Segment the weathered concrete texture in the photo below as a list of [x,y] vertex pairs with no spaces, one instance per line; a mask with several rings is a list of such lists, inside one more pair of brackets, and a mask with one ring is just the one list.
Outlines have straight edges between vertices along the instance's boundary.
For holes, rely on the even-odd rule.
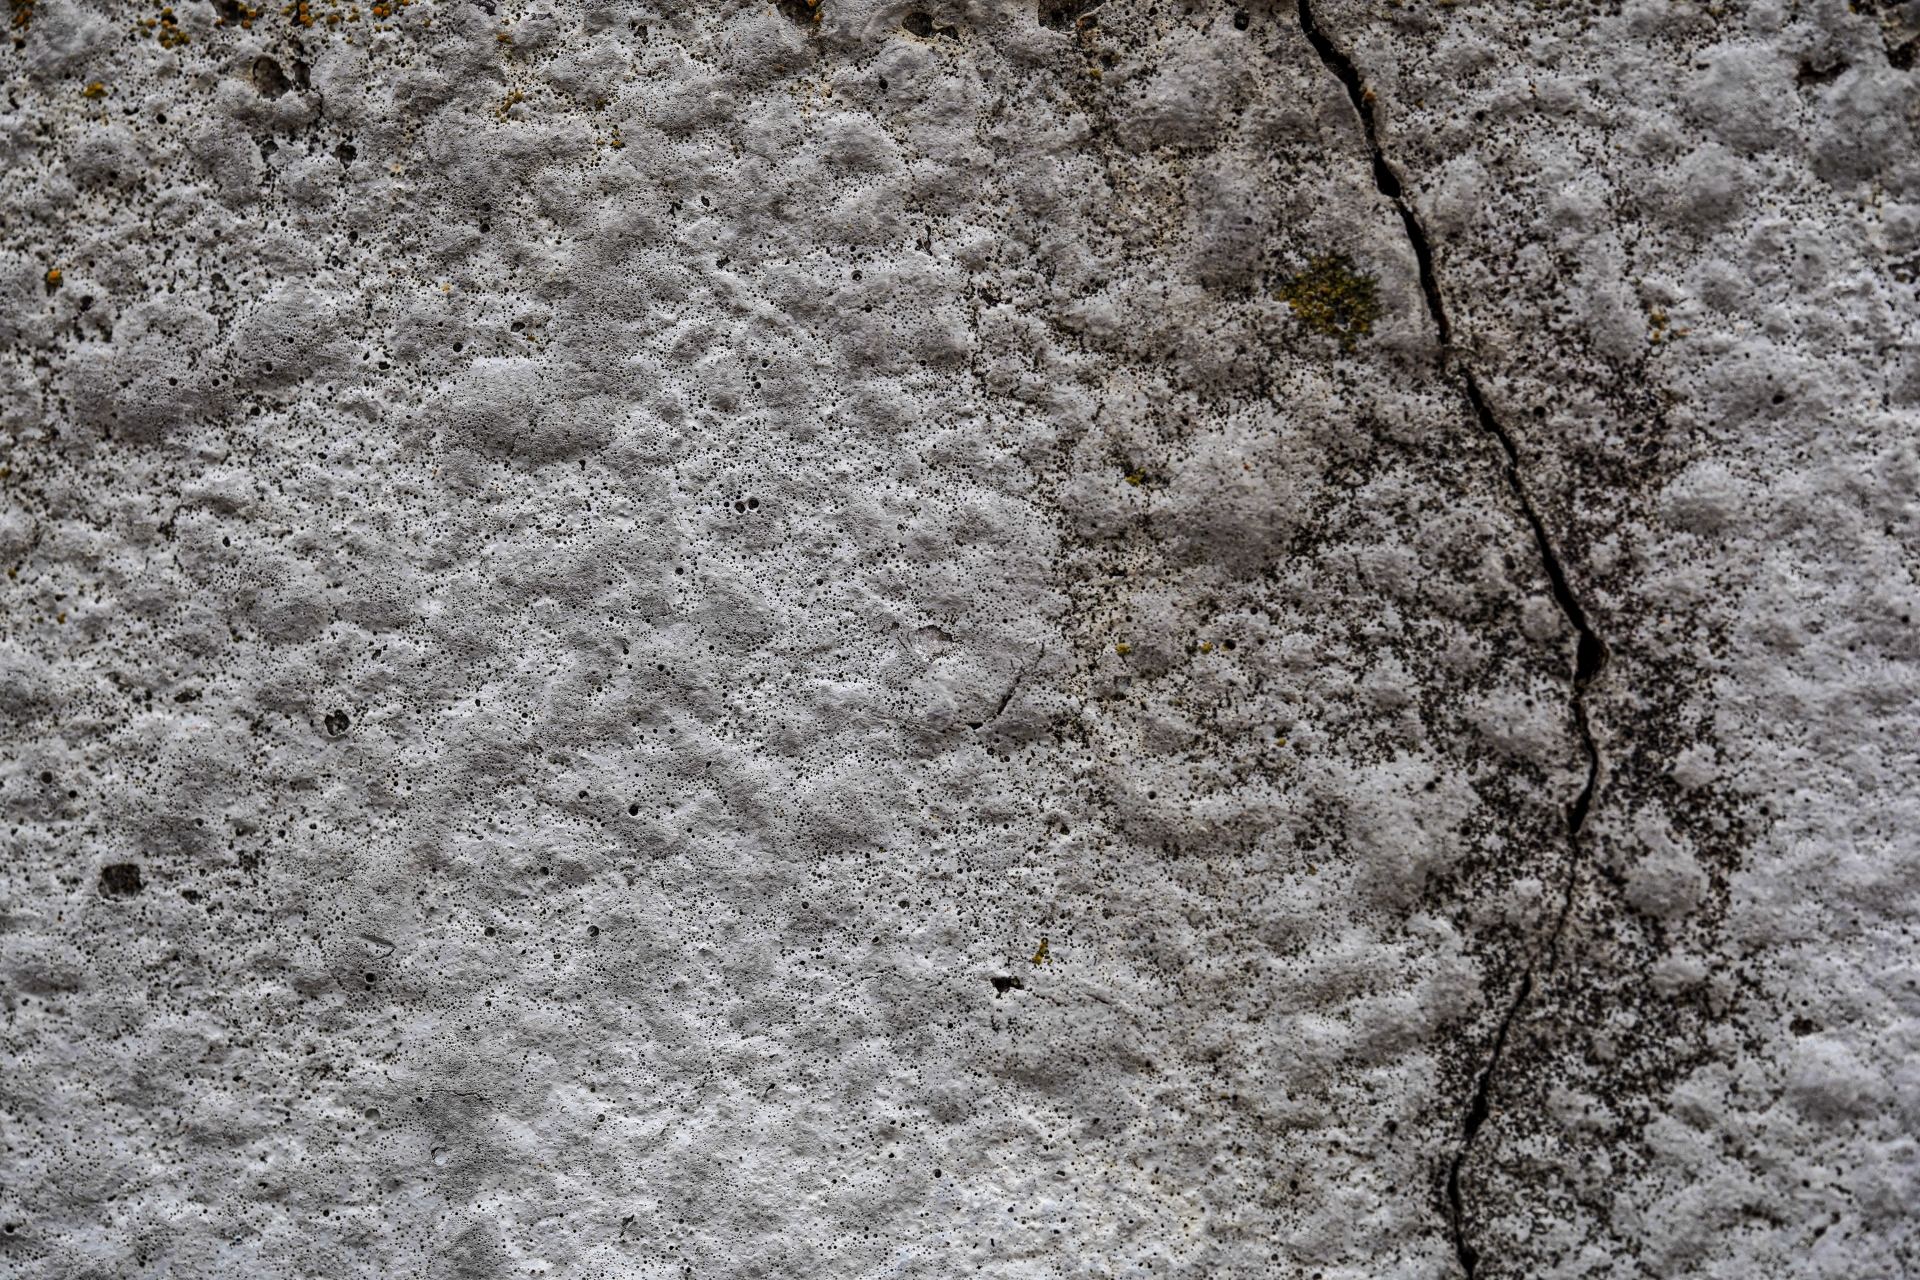
[[518,1],[154,9],[46,0],[18,8],[4,64],[4,671],[0,1253],[17,1276],[1761,1276],[1912,1273],[1920,1110],[1914,900],[1914,293],[1920,238],[1911,66],[1920,13],[1841,6],[1204,5],[614,5]]
[[1909,1064],[1920,1010],[1912,961],[1914,560],[1913,271],[1920,179],[1912,137],[1914,8],[1764,4],[1732,10],[1664,4],[1589,11],[1345,11],[1325,18],[1378,92],[1380,132],[1434,238],[1438,280],[1613,662],[1590,692],[1604,769],[1560,957],[1516,1019],[1510,1069],[1496,1073],[1489,1124],[1465,1166],[1465,1220],[1493,1272],[1581,1275],[1625,1254],[1650,1274],[1912,1274],[1919,1077]]

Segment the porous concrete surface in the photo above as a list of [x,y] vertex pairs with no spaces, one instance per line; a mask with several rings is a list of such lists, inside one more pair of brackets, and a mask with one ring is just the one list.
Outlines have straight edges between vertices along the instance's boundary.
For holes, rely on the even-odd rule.
[[[1913,134],[1919,7],[1838,3],[1055,3],[660,4],[509,0],[271,7],[14,0],[0,126],[4,627],[0,648],[0,1259],[14,1276],[1904,1277],[1920,1269],[1916,542],[1920,160]],[[1329,328],[1297,284],[1328,277],[1378,308]]]

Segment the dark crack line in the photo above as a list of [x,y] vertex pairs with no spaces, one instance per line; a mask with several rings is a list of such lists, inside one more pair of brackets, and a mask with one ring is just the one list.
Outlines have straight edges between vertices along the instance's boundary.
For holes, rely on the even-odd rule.
[[996,722],[1005,712],[1026,677],[1045,655],[1043,646],[1036,655],[1035,659],[1017,671],[1012,682],[1000,699],[994,713],[983,722],[983,727]]
[[[1454,371],[1478,425],[1500,445],[1503,475],[1530,528],[1555,601],[1577,637],[1571,711],[1587,765],[1585,781],[1564,816],[1571,857],[1563,899],[1543,949],[1548,972],[1557,964],[1559,942],[1572,909],[1582,850],[1582,835],[1599,782],[1600,755],[1588,718],[1587,690],[1606,662],[1607,651],[1570,584],[1565,569],[1521,475],[1517,445],[1489,406],[1475,373],[1453,343],[1453,330],[1437,279],[1431,243],[1380,142],[1372,95],[1351,59],[1338,49],[1319,25],[1308,0],[1297,0],[1301,30],[1323,63],[1344,85],[1361,123],[1377,188],[1397,210],[1417,262],[1421,289],[1438,336],[1442,368]],[[1448,1165],[1446,1184],[1450,1232],[1456,1256],[1469,1280],[1475,1276],[1480,1256],[1467,1237],[1461,1182],[1462,1169],[1480,1129],[1490,1114],[1490,1094],[1515,1020],[1533,992],[1541,950],[1527,958],[1517,988],[1504,1013],[1462,1125],[1460,1143]]]
[[1494,1070],[1503,1052],[1513,1022],[1532,990],[1533,977],[1530,965],[1523,975],[1514,999],[1509,1005],[1498,1028],[1488,1062],[1477,1083],[1463,1126],[1462,1142],[1448,1166],[1446,1185],[1452,1241],[1457,1258],[1469,1278],[1474,1276],[1478,1262],[1478,1253],[1465,1236],[1460,1183],[1462,1166],[1474,1137],[1490,1114],[1490,1096]]

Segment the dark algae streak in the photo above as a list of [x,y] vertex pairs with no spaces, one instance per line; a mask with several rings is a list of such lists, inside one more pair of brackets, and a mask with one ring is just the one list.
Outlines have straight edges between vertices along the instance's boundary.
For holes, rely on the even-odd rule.
[[1468,1278],[1475,1275],[1481,1258],[1468,1237],[1461,1186],[1462,1168],[1489,1113],[1489,1096],[1515,1019],[1533,992],[1535,968],[1552,966],[1571,905],[1582,853],[1583,832],[1599,780],[1600,760],[1587,709],[1587,689],[1606,664],[1607,649],[1573,589],[1563,563],[1521,473],[1517,446],[1488,403],[1473,368],[1457,346],[1436,273],[1432,244],[1381,143],[1372,95],[1353,61],[1339,49],[1320,26],[1308,0],[1298,0],[1298,17],[1302,31],[1323,63],[1343,84],[1360,119],[1377,188],[1396,208],[1416,259],[1422,292],[1439,340],[1441,366],[1454,377],[1477,423],[1501,448],[1502,474],[1530,529],[1555,601],[1577,637],[1570,707],[1587,765],[1585,781],[1565,813],[1566,836],[1573,854],[1559,912],[1544,945],[1527,959],[1477,1080],[1455,1151],[1447,1167],[1445,1185],[1450,1231],[1456,1255]]

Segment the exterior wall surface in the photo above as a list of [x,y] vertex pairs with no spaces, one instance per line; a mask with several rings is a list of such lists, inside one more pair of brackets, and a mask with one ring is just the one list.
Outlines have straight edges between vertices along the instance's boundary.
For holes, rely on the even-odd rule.
[[17,1277],[500,1277],[1885,1278],[1920,1274],[1920,743],[1918,3],[1392,0],[1039,2],[386,0],[370,5],[11,0],[0,125],[0,1270]]

